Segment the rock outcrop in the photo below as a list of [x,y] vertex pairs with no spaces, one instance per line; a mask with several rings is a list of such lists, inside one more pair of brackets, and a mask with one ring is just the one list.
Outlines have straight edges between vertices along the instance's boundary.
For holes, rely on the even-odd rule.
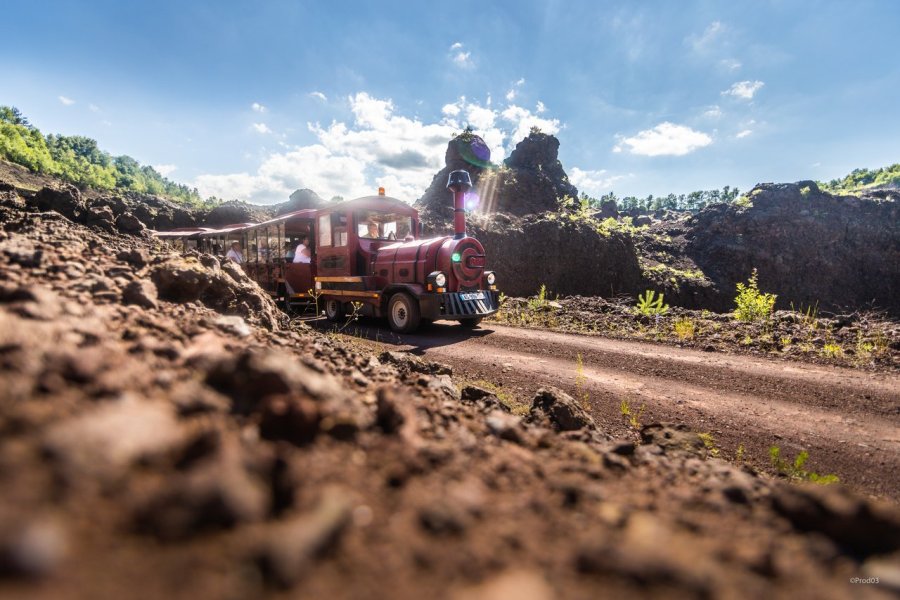
[[885,309],[900,316],[900,206],[897,202],[864,199],[821,192],[813,181],[790,184],[759,184],[748,195],[752,206],[714,205],[705,209],[689,220],[685,252],[716,285],[720,293],[720,301],[709,309],[726,310],[732,308],[736,282],[746,281],[755,267],[758,271],[760,289],[777,294],[779,308],[818,306],[820,310],[839,312],[868,307]]
[[538,217],[520,219],[498,215],[491,219],[471,218],[469,230],[483,245],[488,259],[488,268],[497,272],[500,287],[507,295],[524,296],[535,294],[543,284],[554,293],[566,295],[597,295],[611,297],[620,294],[637,293],[644,281],[633,242],[628,235],[617,232],[605,236],[585,223],[565,222]]
[[559,199],[565,196],[577,197],[578,191],[570,184],[558,157],[559,140],[554,136],[534,131],[520,142],[501,166],[491,164],[489,150],[481,138],[471,133],[462,134],[449,142],[445,158],[445,167],[436,174],[431,184],[416,206],[422,213],[423,221],[433,229],[440,229],[453,219],[453,206],[446,187],[449,172],[465,168],[470,174],[474,188],[471,193],[473,212],[484,215],[502,213],[521,216],[555,210]]
[[309,189],[297,189],[290,196],[288,202],[276,205],[275,207],[275,215],[278,216],[302,209],[313,209],[318,208],[324,204],[324,200],[314,191]]

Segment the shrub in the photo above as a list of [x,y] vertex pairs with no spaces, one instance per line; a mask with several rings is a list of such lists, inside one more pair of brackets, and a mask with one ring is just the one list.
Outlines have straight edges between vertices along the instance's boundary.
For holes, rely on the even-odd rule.
[[661,292],[657,298],[653,290],[646,290],[645,294],[638,296],[638,304],[635,309],[637,313],[646,316],[651,316],[662,315],[669,311],[669,306],[663,303],[664,296]]
[[758,286],[758,274],[756,269],[754,268],[747,284],[737,283],[737,295],[735,299],[736,307],[734,314],[735,319],[740,321],[751,322],[768,320],[772,313],[777,296],[773,294],[759,292]]
[[531,310],[538,310],[543,308],[546,303],[547,292],[546,285],[542,284],[536,297],[534,297],[528,300],[528,305]]

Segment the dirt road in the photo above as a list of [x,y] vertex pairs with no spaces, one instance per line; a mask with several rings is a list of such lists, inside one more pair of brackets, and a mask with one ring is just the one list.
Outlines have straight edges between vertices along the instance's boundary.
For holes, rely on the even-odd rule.
[[723,457],[734,458],[739,445],[745,446],[744,461],[771,472],[769,448],[776,444],[790,461],[803,449],[810,453],[806,469],[822,474],[835,474],[846,484],[867,493],[900,501],[900,376],[770,359],[696,351],[654,344],[516,328],[487,324],[472,332],[450,323],[431,324],[414,335],[397,336],[378,321],[364,321],[344,331],[382,349],[403,350],[454,366],[455,377],[472,382],[485,381],[499,386],[517,402],[527,403],[538,388],[551,384],[587,401],[598,424],[614,435],[636,435],[620,411],[624,399],[635,414],[643,407],[639,422],[668,421],[684,423],[696,431],[711,433]]

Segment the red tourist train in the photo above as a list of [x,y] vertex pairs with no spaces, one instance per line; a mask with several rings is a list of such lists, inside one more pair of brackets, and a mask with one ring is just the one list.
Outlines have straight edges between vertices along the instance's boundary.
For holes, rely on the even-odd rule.
[[[454,235],[419,240],[421,229],[417,211],[405,202],[384,195],[383,188],[375,195],[342,202],[322,208],[295,211],[258,224],[244,223],[217,229],[195,228],[156,233],[185,251],[193,249],[223,257],[233,243],[238,242],[247,254],[239,256],[245,272],[289,310],[301,305],[322,304],[327,318],[336,322],[352,312],[363,316],[386,317],[393,331],[404,333],[415,331],[422,321],[455,320],[467,327],[476,327],[483,318],[498,311],[498,296],[495,274],[487,270],[485,252],[478,240],[466,234],[464,199],[472,184],[468,172],[461,170],[450,173],[447,186],[454,198]],[[304,237],[308,237],[309,262],[293,262],[293,254]]]

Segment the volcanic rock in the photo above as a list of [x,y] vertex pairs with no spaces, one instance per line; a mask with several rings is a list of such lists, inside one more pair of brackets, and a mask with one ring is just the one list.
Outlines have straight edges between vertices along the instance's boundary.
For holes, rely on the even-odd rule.
[[575,399],[561,390],[551,387],[539,389],[533,400],[529,417],[534,422],[548,421],[556,431],[572,431],[585,428],[593,430],[596,426],[591,416],[579,405]]

